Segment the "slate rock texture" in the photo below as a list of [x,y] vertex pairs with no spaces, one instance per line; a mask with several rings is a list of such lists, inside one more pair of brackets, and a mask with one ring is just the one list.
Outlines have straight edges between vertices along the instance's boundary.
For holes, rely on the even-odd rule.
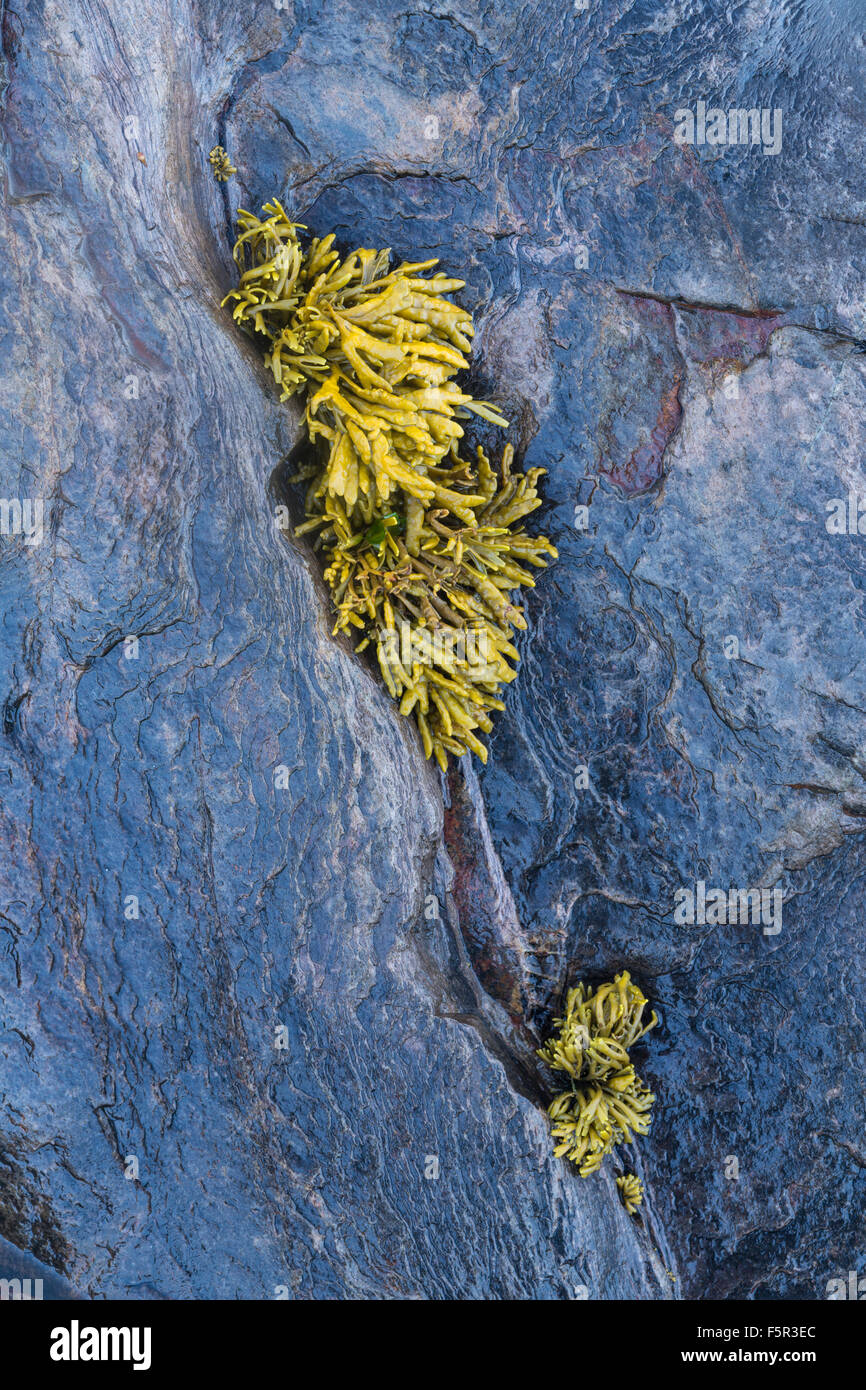
[[225,204],[205,162],[229,94],[242,87],[288,20],[272,9],[232,41],[231,12],[162,8],[140,12],[87,7],[5,14],[4,413],[4,496],[44,501],[44,535],[3,537],[3,896],[0,1229],[13,1248],[36,1256],[86,1297],[638,1297],[670,1292],[664,1242],[625,1218],[609,1177],[588,1192],[552,1158],[537,1077],[516,1052],[506,1010],[482,990],[463,943],[444,842],[442,787],[369,669],[333,639],[315,560],[274,526],[286,456],[299,438],[297,414],[278,404],[255,355],[218,304],[231,278]]
[[[865,205],[852,172],[862,163],[861,23],[852,7],[468,5],[453,13],[364,5],[156,3],[146,9],[72,2],[3,10],[3,497],[44,500],[44,537],[0,537],[3,842],[0,975],[0,1234],[88,1297],[506,1298],[823,1297],[827,1280],[862,1266],[863,1092],[864,540],[827,531],[827,503],[862,492]],[[488,767],[435,775],[365,661],[333,638],[315,554],[275,526],[300,425],[218,303],[231,281],[232,214],[276,195],[310,228],[414,258],[439,255],[479,323],[471,385],[504,405],[521,460],[548,467],[542,524],[562,555],[531,595],[521,670],[493,736]],[[626,1218],[608,1173],[583,1183],[551,1156],[535,1047],[571,980],[631,969],[663,1016],[641,1068],[660,1095],[652,1134],[627,1156],[648,1187],[641,1217]],[[675,111],[701,102],[782,112],[782,147],[677,144]],[[782,891],[782,928],[674,921],[677,892],[697,885]],[[212,181],[206,153],[219,140],[239,170],[226,187]]]

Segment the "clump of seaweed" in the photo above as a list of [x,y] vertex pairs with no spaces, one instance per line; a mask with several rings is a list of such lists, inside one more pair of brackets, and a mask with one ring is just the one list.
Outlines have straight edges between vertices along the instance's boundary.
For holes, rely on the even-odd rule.
[[556,1095],[548,1108],[556,1156],[565,1156],[577,1165],[584,1178],[595,1172],[614,1147],[648,1131],[655,1097],[637,1076],[628,1051],[658,1022],[655,1012],[646,1024],[642,1014],[648,1002],[640,989],[632,983],[628,972],[623,972],[594,991],[582,983],[568,991],[564,1016],[554,1019],[554,1034],[537,1053],[551,1069],[567,1074],[569,1087]]
[[389,273],[390,250],[358,249],[342,260],[333,247],[334,235],[314,239],[304,254],[297,235],[298,230],[277,201],[264,205],[265,221],[241,209],[234,257],[240,273],[239,287],[227,296],[235,320],[267,339],[265,359],[285,399],[307,386],[306,421],[310,439],[323,441],[327,451],[322,487],[331,496],[353,507],[359,495],[370,496],[374,504],[386,504],[397,489],[424,503],[462,504],[434,474],[463,432],[457,420],[468,418],[468,410],[502,427],[508,423],[489,403],[476,401],[452,382],[458,370],[468,367],[467,353],[474,330],[470,314],[442,296],[465,285],[441,274],[425,276],[438,262],[402,263]]
[[306,482],[306,520],[295,533],[315,532],[337,614],[334,630],[359,636],[358,651],[374,644],[384,682],[405,716],[414,715],[425,751],[446,769],[448,753],[487,755],[478,734],[491,731],[490,713],[503,708],[500,692],[515,674],[514,630],[527,626],[521,609],[509,597],[514,589],[533,586],[532,571],[558,553],[547,538],[528,536],[519,523],[541,504],[536,485],[545,470],[512,471],[513,449],[506,445],[498,472],[480,447],[472,463],[459,455],[464,422],[474,415],[499,426],[508,425],[495,407],[458,388],[453,377],[465,367],[474,330],[470,314],[445,297],[465,283],[433,272],[437,260],[390,266],[390,250],[359,249],[341,259],[332,235],[301,246],[298,225],[276,201],[265,205],[263,219],[241,209],[234,255],[240,283],[226,298],[236,321],[260,341],[283,400],[305,390],[305,422],[318,456],[296,476]]
[[504,708],[498,692],[514,678],[518,653],[511,640],[513,630],[527,627],[523,612],[508,596],[513,588],[535,584],[528,566],[541,567],[555,550],[545,537],[531,537],[514,523],[540,504],[535,489],[539,470],[511,476],[511,446],[506,446],[498,478],[480,447],[475,471],[459,460],[447,472],[448,490],[456,499],[452,507],[415,505],[406,497],[403,511],[378,512],[368,526],[364,510],[353,516],[343,507],[328,506],[317,469],[313,468],[307,499],[308,519],[296,532],[315,530],[328,561],[325,573],[338,614],[334,630],[360,634],[359,651],[374,643],[384,682],[403,715],[415,714],[426,757],[432,753],[445,771],[448,752],[458,757],[469,749],[486,762],[486,749],[475,731],[490,732],[490,712]]
[[616,1179],[616,1184],[619,1189],[622,1202],[629,1215],[634,1215],[643,1200],[643,1186],[641,1180],[634,1174],[624,1174]]
[[226,151],[221,145],[216,145],[210,152],[208,157],[216,180],[222,182],[226,181],[237,172],[236,167],[232,164]]

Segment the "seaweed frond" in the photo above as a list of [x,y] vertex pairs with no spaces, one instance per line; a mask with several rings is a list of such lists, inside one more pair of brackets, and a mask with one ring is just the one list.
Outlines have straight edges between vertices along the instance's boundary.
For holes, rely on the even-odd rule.
[[225,149],[220,145],[216,145],[210,152],[208,157],[216,180],[222,182],[226,181],[238,171],[231,162]]
[[298,233],[303,230],[276,200],[263,206],[263,218],[241,209],[234,253],[239,285],[225,297],[237,322],[260,342],[283,401],[304,390],[306,428],[318,451],[318,462],[306,470],[306,520],[295,533],[315,532],[337,615],[334,631],[358,635],[360,650],[374,644],[384,683],[404,715],[415,717],[426,756],[447,767],[447,753],[487,755],[478,733],[487,733],[518,656],[511,639],[527,622],[510,593],[533,584],[531,570],[558,553],[547,538],[528,536],[519,523],[541,504],[536,485],[545,469],[512,472],[513,449],[507,444],[497,471],[480,448],[472,462],[460,457],[463,424],[472,414],[502,427],[508,423],[490,402],[477,401],[452,380],[467,365],[474,328],[470,314],[446,297],[465,283],[435,272],[436,259],[390,267],[390,250],[357,249],[344,258],[334,249],[334,235],[312,239],[304,251]]
[[619,1189],[622,1202],[629,1215],[634,1215],[643,1200],[643,1186],[641,1180],[634,1174],[624,1174],[616,1179],[616,1184]]
[[548,1108],[556,1156],[565,1156],[577,1165],[584,1178],[595,1172],[614,1147],[648,1131],[655,1097],[637,1076],[628,1051],[658,1022],[655,1012],[646,1024],[642,1014],[648,1002],[640,989],[632,983],[627,971],[592,992],[583,982],[568,992],[564,1014],[554,1020],[554,1034],[537,1053],[551,1069],[567,1074],[569,1087],[556,1095]]

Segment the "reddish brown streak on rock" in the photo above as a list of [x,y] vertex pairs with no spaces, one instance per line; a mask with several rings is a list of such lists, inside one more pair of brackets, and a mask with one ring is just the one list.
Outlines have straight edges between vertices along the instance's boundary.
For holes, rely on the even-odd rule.
[[625,463],[616,463],[609,469],[604,470],[609,478],[628,496],[638,495],[647,491],[657,483],[664,473],[663,463],[666,450],[678,428],[682,417],[682,408],[678,397],[682,380],[681,374],[677,372],[671,385],[663,392],[656,421],[648,440],[636,448]]
[[784,323],[786,317],[781,313],[743,314],[718,309],[682,308],[683,319],[688,318],[689,332],[683,350],[688,359],[702,365],[719,361],[738,362],[746,366],[766,351],[772,332]]
[[[634,310],[651,335],[670,334],[681,358],[700,366],[734,364],[745,367],[766,351],[772,332],[786,322],[784,314],[774,311],[747,313],[680,302],[673,303],[648,296],[629,295]],[[656,420],[649,436],[625,459],[616,460],[602,470],[625,495],[634,496],[647,492],[663,477],[665,452],[682,422],[680,391],[684,377],[684,371],[674,369],[670,383],[662,391]]]

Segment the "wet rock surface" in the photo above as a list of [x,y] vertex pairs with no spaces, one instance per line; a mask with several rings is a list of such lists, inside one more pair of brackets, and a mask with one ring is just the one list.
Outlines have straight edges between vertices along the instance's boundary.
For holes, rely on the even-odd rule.
[[[599,8],[467,5],[455,14],[355,5],[219,4],[93,5],[3,12],[3,496],[45,499],[45,538],[2,537],[2,948],[0,952],[0,1234],[89,1297],[776,1297],[822,1298],[827,1279],[862,1266],[864,788],[863,537],[827,531],[827,503],[866,490],[862,466],[865,211],[860,187],[863,36],[856,8],[613,4]],[[524,463],[549,467],[542,524],[561,552],[530,598],[522,664],[481,774],[458,769],[442,784],[364,662],[332,638],[314,555],[273,525],[298,424],[218,303],[229,282],[232,211],[276,195],[311,228],[414,258],[439,255],[479,320],[472,386],[504,404]],[[637,1221],[618,1206],[611,1173],[583,1183],[551,1156],[533,1047],[570,980],[626,967],[663,1015],[639,1068],[660,1095],[653,1129],[633,1155],[648,1197]],[[698,103],[782,111],[782,149],[676,144],[675,111]],[[675,922],[676,894],[697,887],[782,890],[781,925]],[[239,169],[227,188],[212,182],[206,152],[220,140]]]

